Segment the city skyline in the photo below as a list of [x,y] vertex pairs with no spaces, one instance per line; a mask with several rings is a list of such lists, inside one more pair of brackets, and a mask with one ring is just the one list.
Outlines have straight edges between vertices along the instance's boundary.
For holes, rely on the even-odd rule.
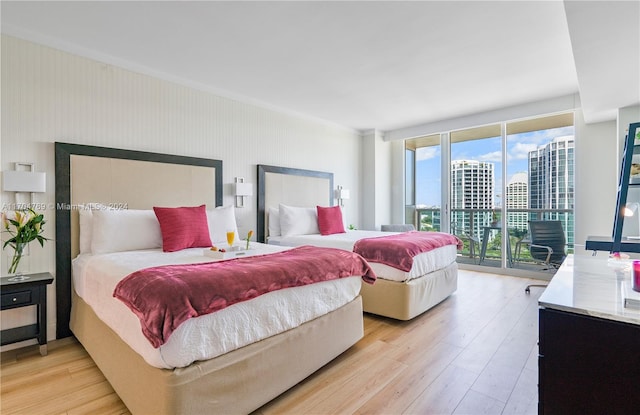
[[[556,138],[574,135],[574,126],[516,134],[507,136],[507,183],[517,173],[528,173],[528,158],[529,152],[547,144]],[[417,148],[416,153],[416,205],[431,207],[441,207],[440,197],[441,177],[441,166],[440,162],[441,150],[439,146]],[[494,163],[496,197],[494,202],[498,205],[502,205],[502,164],[501,151],[502,145],[500,136],[484,139],[467,141],[451,144],[451,160],[468,160],[489,162]]]

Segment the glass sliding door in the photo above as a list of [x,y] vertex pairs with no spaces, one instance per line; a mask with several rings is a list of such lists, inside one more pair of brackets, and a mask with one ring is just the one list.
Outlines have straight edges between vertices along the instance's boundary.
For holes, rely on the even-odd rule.
[[507,224],[515,238],[513,255],[517,266],[522,268],[535,263],[528,252],[528,221],[533,220],[561,220],[568,246],[568,252],[572,252],[574,240],[574,126],[573,112],[550,116],[512,122],[506,124],[508,157],[507,172],[507,201],[506,206]]
[[539,271],[540,267],[532,260],[528,250],[528,226],[530,220],[561,220],[568,244],[568,252],[572,251],[574,239],[573,211],[574,207],[574,139],[573,112],[556,115],[502,123],[435,134],[405,141],[407,223],[414,223],[419,230],[451,232],[464,240],[464,249],[458,254],[458,263],[498,268],[520,268],[528,271]]
[[451,210],[450,217],[452,232],[469,244],[469,255],[467,259],[463,254],[460,261],[487,266],[502,267],[502,224],[501,220],[502,194],[502,174],[503,158],[501,125],[492,125],[450,132],[450,174],[451,178],[450,201]]

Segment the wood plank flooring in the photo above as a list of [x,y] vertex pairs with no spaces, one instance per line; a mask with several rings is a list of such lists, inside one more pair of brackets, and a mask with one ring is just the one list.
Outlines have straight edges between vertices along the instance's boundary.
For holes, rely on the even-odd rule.
[[[365,314],[363,339],[336,359],[287,392],[256,411],[253,415],[292,414],[537,414],[537,300],[543,289],[534,287],[530,295],[524,293],[524,287],[535,280],[460,270],[457,292],[438,306],[409,322],[402,322]],[[0,413],[5,414],[125,414],[129,412],[79,343],[71,338],[50,343],[48,356],[41,358],[35,346],[3,353],[0,376]]]

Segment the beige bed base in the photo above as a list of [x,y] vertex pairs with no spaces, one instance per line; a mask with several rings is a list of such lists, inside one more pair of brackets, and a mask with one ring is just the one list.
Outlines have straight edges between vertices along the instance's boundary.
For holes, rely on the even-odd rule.
[[378,278],[374,285],[362,284],[361,295],[363,299],[363,308],[365,312],[401,320],[409,320],[423,313],[441,302],[457,290],[458,263],[454,262],[448,266],[421,277],[404,282],[398,282]]
[[363,337],[362,301],[360,296],[335,311],[288,331],[206,361],[196,362],[187,367],[170,370],[156,368],[149,365],[96,316],[92,309],[74,293],[71,322],[71,328],[132,414],[235,414],[248,413],[260,407],[296,384],[332,360]]

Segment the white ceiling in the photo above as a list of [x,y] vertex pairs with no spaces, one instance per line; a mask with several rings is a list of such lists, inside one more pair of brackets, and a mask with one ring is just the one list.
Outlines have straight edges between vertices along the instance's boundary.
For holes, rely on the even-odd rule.
[[134,2],[1,2],[2,32],[7,34],[219,94],[220,95],[361,130],[376,129],[386,131],[537,101],[579,92],[587,123],[614,118],[616,108],[640,103],[640,2],[634,1],[617,2],[561,1],[439,1],[223,2],[148,1]]

